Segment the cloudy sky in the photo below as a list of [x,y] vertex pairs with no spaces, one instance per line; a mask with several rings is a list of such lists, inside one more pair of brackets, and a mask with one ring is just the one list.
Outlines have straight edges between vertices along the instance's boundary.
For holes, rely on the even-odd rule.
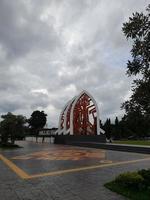
[[138,11],[143,11],[148,4],[149,0],[53,0],[0,0],[0,115],[9,111],[18,114],[22,114],[29,117],[33,111],[37,109],[45,111],[48,115],[48,126],[57,126],[58,118],[60,112],[66,102],[75,95],[84,89],[91,93],[98,103],[102,121],[109,117],[114,118],[116,115],[121,117],[124,112],[119,109],[122,102],[130,96],[131,79],[125,75],[127,61],[130,57],[131,42],[126,40],[121,30],[123,22],[126,22],[133,12]]

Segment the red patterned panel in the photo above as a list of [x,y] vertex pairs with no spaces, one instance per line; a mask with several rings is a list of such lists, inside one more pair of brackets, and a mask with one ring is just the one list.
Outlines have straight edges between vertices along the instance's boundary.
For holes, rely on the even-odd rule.
[[96,108],[90,97],[85,93],[78,99],[74,108],[73,115],[73,127],[74,135],[95,135],[97,134],[96,131],[97,122],[96,117]]

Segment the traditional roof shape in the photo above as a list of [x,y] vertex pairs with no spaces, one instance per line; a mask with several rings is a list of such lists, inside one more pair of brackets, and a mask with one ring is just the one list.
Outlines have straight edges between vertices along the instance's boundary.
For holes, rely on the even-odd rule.
[[94,98],[86,91],[82,91],[78,96],[76,96],[66,104],[61,113],[59,119],[58,134],[60,134],[67,135],[65,134],[74,135],[100,135],[100,133],[106,133],[100,127],[99,116],[99,112],[97,104]]

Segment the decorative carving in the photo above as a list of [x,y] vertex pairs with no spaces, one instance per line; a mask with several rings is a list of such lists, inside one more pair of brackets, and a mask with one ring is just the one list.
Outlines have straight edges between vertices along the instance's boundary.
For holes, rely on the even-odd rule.
[[88,92],[84,91],[79,94],[80,95],[75,97],[70,101],[68,103],[65,107],[61,113],[60,117],[59,124],[58,134],[64,134],[77,135],[98,135],[101,133],[99,132],[104,133],[104,131],[100,128],[99,117],[99,112],[98,107],[95,100],[94,99]]
[[95,104],[93,103],[91,98],[85,93],[84,93],[77,101],[73,111],[73,129],[74,135],[95,135],[97,134],[96,123],[97,116]]

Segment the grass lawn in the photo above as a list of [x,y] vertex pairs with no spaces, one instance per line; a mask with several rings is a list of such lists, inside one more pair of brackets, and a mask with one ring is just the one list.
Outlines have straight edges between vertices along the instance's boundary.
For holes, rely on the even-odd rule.
[[131,190],[131,188],[124,188],[122,187],[114,181],[111,182],[105,184],[106,189],[107,188],[114,192],[115,192],[129,198],[129,199],[134,200],[150,200],[150,190],[140,190],[142,191],[136,190]]
[[115,141],[112,143],[117,144],[125,144],[138,145],[149,145],[150,147],[150,140],[121,140],[119,141]]

